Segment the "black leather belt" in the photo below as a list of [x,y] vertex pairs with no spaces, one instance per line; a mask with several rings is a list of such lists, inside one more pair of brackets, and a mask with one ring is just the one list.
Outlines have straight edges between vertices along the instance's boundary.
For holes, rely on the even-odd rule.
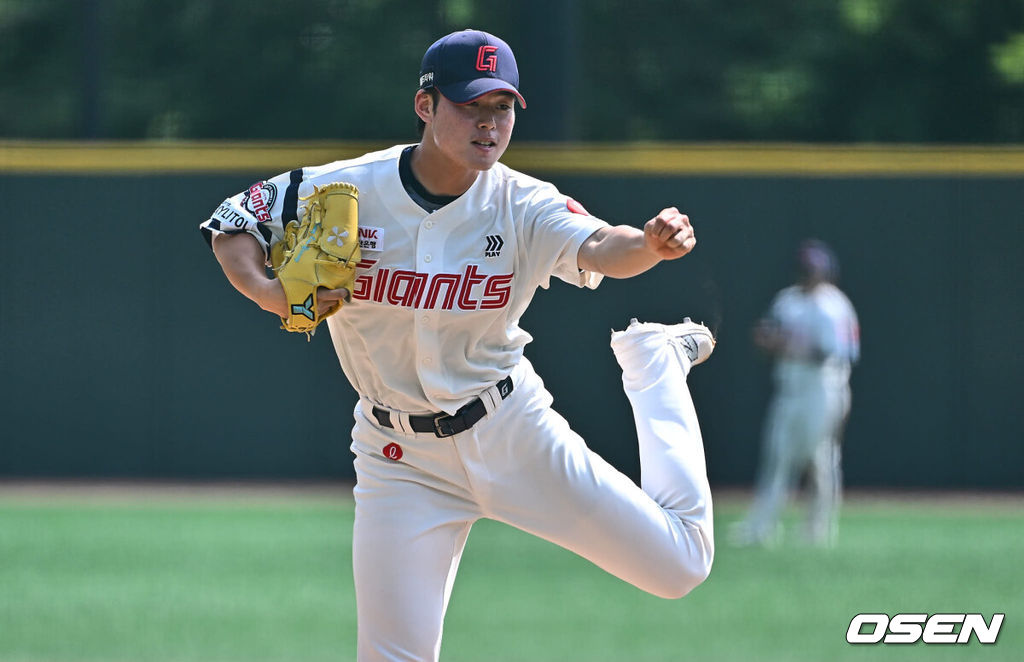
[[[411,428],[418,433],[432,433],[439,437],[449,437],[469,429],[485,416],[487,412],[483,402],[479,397],[462,407],[453,415],[442,413],[430,415],[409,415]],[[374,406],[372,412],[381,426],[394,429],[390,414],[387,410]],[[510,375],[496,384],[502,400],[506,399],[513,390],[513,382]]]

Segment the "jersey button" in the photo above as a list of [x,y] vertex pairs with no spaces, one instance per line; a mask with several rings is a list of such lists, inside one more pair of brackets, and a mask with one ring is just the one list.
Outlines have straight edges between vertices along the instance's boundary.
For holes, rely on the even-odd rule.
[[423,260],[428,263],[432,261],[432,256],[429,254],[428,254],[424,256]]
[[425,357],[424,359],[423,357],[422,363],[426,364],[428,365],[432,363],[432,361],[431,357]]
[[431,220],[427,220],[426,222],[425,220],[424,226],[427,230],[432,228],[434,224]]

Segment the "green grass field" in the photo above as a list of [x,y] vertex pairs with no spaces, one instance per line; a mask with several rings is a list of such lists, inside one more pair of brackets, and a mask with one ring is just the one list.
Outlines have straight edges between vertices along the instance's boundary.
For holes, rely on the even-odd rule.
[[[739,516],[745,502],[735,497],[718,498],[716,516],[720,542],[712,577],[683,601],[666,601],[643,594],[567,552],[502,525],[481,521],[471,535],[448,613],[442,659],[448,661],[612,661],[616,662],[838,660],[1024,660],[1024,499],[928,498],[894,500],[850,498],[845,506],[839,548],[827,552],[789,542],[774,550],[730,548],[724,541],[725,526]],[[133,490],[0,490],[0,659],[4,662],[136,661],[169,662],[353,660],[355,621],[350,559],[352,504],[345,488],[321,491],[243,490]],[[845,643],[846,627],[856,612],[971,612],[1007,614],[997,644],[856,646]]]

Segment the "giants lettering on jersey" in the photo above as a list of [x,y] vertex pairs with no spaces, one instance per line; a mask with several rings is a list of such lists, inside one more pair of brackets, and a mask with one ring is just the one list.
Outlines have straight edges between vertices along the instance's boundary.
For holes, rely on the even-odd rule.
[[[352,295],[354,299],[419,309],[464,310],[468,311],[500,309],[508,305],[513,274],[494,275],[480,274],[478,265],[468,265],[462,273],[452,274],[445,273],[427,274],[407,270],[380,268],[373,274],[364,274],[356,278]],[[356,269],[365,270],[376,264],[377,260],[361,260]]]

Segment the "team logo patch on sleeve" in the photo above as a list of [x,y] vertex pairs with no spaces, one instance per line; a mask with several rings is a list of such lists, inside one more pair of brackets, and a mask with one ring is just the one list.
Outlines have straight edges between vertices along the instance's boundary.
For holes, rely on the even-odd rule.
[[589,212],[577,201],[571,197],[567,198],[567,202],[566,204],[569,211],[577,214],[589,216]]
[[261,223],[272,221],[271,211],[278,195],[276,185],[270,182],[264,181],[252,185],[243,195],[242,205],[244,209],[250,213]]

